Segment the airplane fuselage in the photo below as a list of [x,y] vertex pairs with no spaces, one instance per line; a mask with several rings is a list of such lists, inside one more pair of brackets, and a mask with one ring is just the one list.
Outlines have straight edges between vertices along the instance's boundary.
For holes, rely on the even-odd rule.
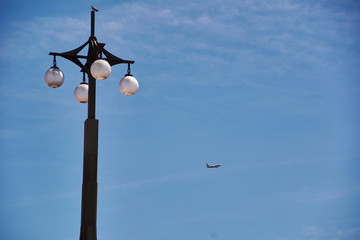
[[207,168],[217,168],[221,166],[221,164],[213,165],[206,164]]

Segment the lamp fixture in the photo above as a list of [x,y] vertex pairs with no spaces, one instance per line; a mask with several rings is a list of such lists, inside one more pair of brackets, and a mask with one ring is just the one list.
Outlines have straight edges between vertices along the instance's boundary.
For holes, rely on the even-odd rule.
[[44,77],[45,82],[49,87],[53,88],[57,88],[61,86],[63,84],[64,80],[64,75],[62,71],[56,66],[56,56],[54,56],[53,65],[45,74]]
[[130,70],[130,64],[128,64],[128,68],[127,73],[120,81],[119,84],[119,88],[121,92],[125,95],[129,96],[130,95],[134,95],[137,91],[139,87],[138,81],[135,78],[131,73]]
[[83,81],[75,88],[74,92],[74,96],[77,101],[81,103],[87,103],[88,101],[88,94],[89,88],[88,84],[85,80],[85,72],[83,72]]

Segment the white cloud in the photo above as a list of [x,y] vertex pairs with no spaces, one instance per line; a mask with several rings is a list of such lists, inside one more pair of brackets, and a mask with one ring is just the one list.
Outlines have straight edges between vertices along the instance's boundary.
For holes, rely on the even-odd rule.
[[[323,6],[309,3],[296,3],[289,1],[268,2],[264,1],[250,1],[238,2],[213,0],[206,3],[202,2],[187,2],[126,3],[122,3],[103,10],[107,15],[98,14],[97,20],[97,32],[110,40],[126,45],[130,49],[135,48],[139,54],[165,55],[176,53],[181,57],[186,55],[184,48],[198,48],[199,43],[207,44],[215,48],[219,45],[235,54],[239,54],[250,49],[253,56],[260,56],[264,54],[263,50],[272,51],[276,54],[288,55],[287,58],[293,58],[314,63],[319,60],[319,56],[326,56],[332,50],[327,41],[342,41],[344,33],[340,34],[341,26],[345,23],[354,27],[350,17],[327,9]],[[27,22],[18,22],[13,24],[14,30],[9,34],[7,42],[14,43],[9,48],[31,48],[29,53],[33,54],[37,50],[68,43],[75,43],[74,48],[78,45],[87,40],[89,29],[89,18],[84,14],[76,18],[70,17],[35,17]],[[350,35],[352,29],[348,29],[347,34],[348,42],[354,42],[355,35]],[[26,39],[34,39],[30,44]]]
[[110,186],[105,188],[104,190],[114,189],[118,189],[135,188],[141,187],[148,184],[149,184],[161,182],[169,180],[170,176],[162,176],[160,177],[154,178],[152,179],[138,180],[126,183]]
[[4,129],[0,129],[0,140],[6,140],[10,138],[14,138],[20,136],[22,133],[20,131],[14,130]]
[[359,193],[359,188],[358,186],[354,186],[346,188],[347,189],[341,188],[318,188],[314,186],[308,187],[310,186],[306,186],[301,189],[293,191],[294,192],[288,192],[280,194],[281,197],[285,200],[295,202],[318,202],[316,203],[322,202],[326,202],[335,200],[352,196]]
[[[161,75],[168,82],[183,82],[199,85],[215,85],[221,87],[235,86],[241,84],[262,94],[262,101],[257,97],[257,103],[271,107],[285,105],[290,102],[283,103],[284,96],[292,96],[294,109],[306,112],[303,107],[308,96],[313,94],[319,96],[323,90],[322,85],[318,83],[318,88],[313,83],[312,69],[328,69],[341,59],[346,60],[351,58],[346,56],[348,47],[357,42],[358,35],[354,34],[356,23],[355,18],[322,5],[306,2],[296,3],[292,1],[222,1],[212,0],[205,2],[196,1],[182,2],[141,2],[119,3],[101,11],[96,17],[96,32],[99,42],[106,42],[106,48],[116,55],[126,59],[134,59],[141,67],[142,74],[152,81],[161,81]],[[26,22],[17,22],[9,33],[4,36],[4,42],[11,44],[1,47],[2,54],[0,58],[17,58],[21,55],[25,60],[37,56],[42,58],[50,51],[62,52],[76,48],[89,38],[89,14],[80,14],[77,18],[69,17],[47,16],[35,17]],[[268,91],[269,81],[275,82],[280,79],[284,80],[272,88],[273,92]],[[316,105],[308,106],[312,111],[316,111]],[[225,71],[228,77],[222,77]],[[49,62],[49,57],[43,60]],[[222,81],[215,81],[221,77]]]
[[131,188],[129,189],[143,187],[150,184],[157,184],[165,182],[173,181],[179,179],[190,177],[190,175],[186,172],[182,172],[173,175],[169,175],[161,176],[153,178],[140,180],[137,180],[121,184],[119,184],[103,188],[103,191],[106,191],[112,189],[124,189]]
[[325,231],[316,226],[308,226],[304,227],[303,231],[306,238],[306,239],[311,240],[316,240],[325,239],[326,235],[327,235]]
[[346,227],[341,228],[333,227],[331,228],[323,226],[322,227],[315,225],[309,225],[304,227],[302,231],[304,235],[304,239],[311,240],[329,240],[327,239],[336,240],[352,240],[359,239],[360,235],[360,227]]
[[336,236],[333,240],[342,240],[355,239],[359,239],[360,237],[360,227],[354,227],[356,228],[352,228],[342,229],[337,231]]
[[[73,44],[74,42],[80,45],[82,40],[78,39],[84,38],[84,43],[87,39],[83,36],[90,30],[87,21],[84,19],[69,17],[35,17],[25,22],[11,22],[11,27],[6,31],[10,31],[5,36],[7,44],[1,46],[1,52],[3,53],[0,58],[7,59],[11,59],[15,57],[18,59],[20,55],[24,59],[33,58],[47,53],[47,50],[56,46],[60,48],[69,44]],[[78,46],[75,44],[74,48]]]

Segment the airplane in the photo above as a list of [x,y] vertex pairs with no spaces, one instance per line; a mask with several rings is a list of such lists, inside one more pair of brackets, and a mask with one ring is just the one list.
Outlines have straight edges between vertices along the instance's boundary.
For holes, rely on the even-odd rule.
[[217,168],[221,166],[221,164],[213,165],[209,165],[207,162],[206,164],[207,168]]

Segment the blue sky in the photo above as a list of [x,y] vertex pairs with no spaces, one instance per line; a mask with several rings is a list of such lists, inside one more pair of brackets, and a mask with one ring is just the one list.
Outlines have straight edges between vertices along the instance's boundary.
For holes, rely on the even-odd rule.
[[[229,1],[225,0],[191,1],[34,1],[0,1],[1,36],[0,53],[0,111],[0,238],[12,240],[32,239],[72,240],[79,239],[81,200],[83,137],[83,126],[88,107],[75,101],[72,90],[83,80],[80,70],[75,64],[60,58],[56,61],[66,77],[63,86],[55,90],[46,86],[42,76],[53,63],[49,52],[64,52],[75,48],[87,41],[90,34],[90,6],[94,5],[102,11],[96,14],[96,34],[98,41],[106,43],[106,49],[120,57],[136,61],[131,70],[141,86],[134,96],[123,96],[118,89],[118,83],[126,72],[126,65],[113,66],[110,78],[97,83],[97,118],[100,122],[98,184],[98,239],[215,240],[360,240],[360,189],[359,164],[360,36],[360,5],[358,1]],[[206,169],[205,162],[224,164],[220,169]]]

